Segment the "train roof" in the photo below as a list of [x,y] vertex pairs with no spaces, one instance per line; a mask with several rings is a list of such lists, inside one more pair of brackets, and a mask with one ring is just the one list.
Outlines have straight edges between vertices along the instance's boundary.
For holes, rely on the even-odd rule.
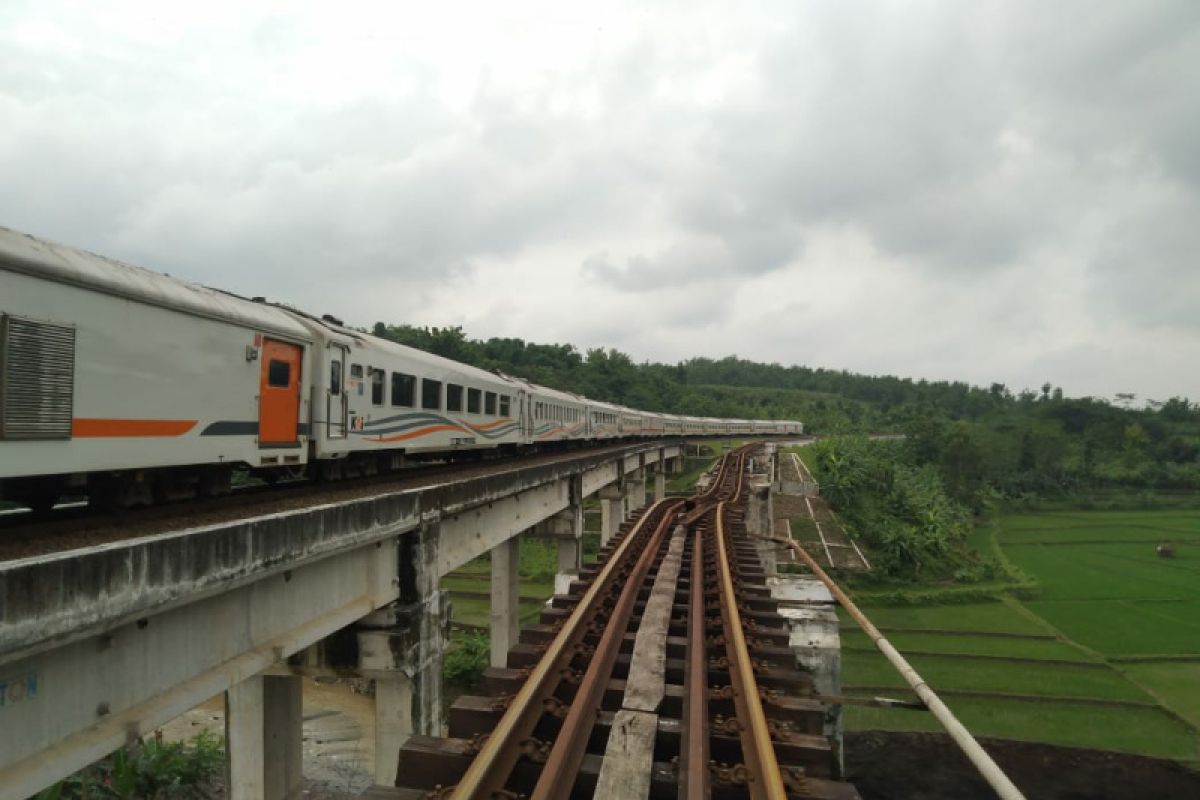
[[518,389],[524,382],[498,372],[489,371],[376,336],[366,332],[350,328],[326,318],[318,318],[303,311],[284,305],[278,305],[281,309],[298,317],[300,321],[312,327],[318,335],[322,335],[368,350],[372,349],[404,358],[424,367],[459,374],[466,380],[480,383],[505,384]]
[[277,308],[85,251],[41,239],[0,226],[0,269],[26,274],[36,278],[74,286],[194,315],[237,324],[259,331],[278,334],[301,340],[311,340],[309,332],[296,320]]

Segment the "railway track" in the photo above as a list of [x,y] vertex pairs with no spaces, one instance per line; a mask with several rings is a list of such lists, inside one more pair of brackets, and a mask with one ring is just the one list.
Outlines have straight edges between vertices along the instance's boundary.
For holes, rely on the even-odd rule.
[[412,736],[399,753],[399,787],[372,789],[366,797],[440,800],[591,797],[604,798],[858,798],[853,786],[834,779],[831,746],[822,734],[824,707],[814,698],[811,677],[796,668],[786,625],[764,584],[765,575],[742,523],[742,491],[749,448],[726,455],[708,489],[692,498],[660,500],[624,526],[566,596],[556,596],[537,624],[526,627],[503,667],[487,670],[484,695],[459,697],[449,713],[449,738]]

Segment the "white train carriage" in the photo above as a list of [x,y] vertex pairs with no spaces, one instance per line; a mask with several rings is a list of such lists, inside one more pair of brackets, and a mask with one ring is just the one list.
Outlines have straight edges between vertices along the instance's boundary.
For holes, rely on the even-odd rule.
[[191,493],[227,491],[233,466],[243,463],[269,477],[283,473],[298,475],[314,460],[336,473],[349,463],[365,471],[398,466],[407,455],[455,458],[457,453],[562,441],[739,433],[804,432],[801,423],[734,421],[651,413],[595,401],[475,368],[346,328],[337,320],[242,298],[0,228],[0,497],[47,508],[62,492],[86,488],[92,499],[126,504]]
[[644,422],[642,434],[647,437],[661,437],[665,435],[667,415],[659,412],[644,412]]
[[664,435],[669,436],[680,436],[683,432],[684,418],[678,415],[668,414],[663,414]]
[[598,401],[587,400],[588,425],[589,424],[588,438],[596,440],[615,439],[620,437],[619,427],[621,408],[615,405]]
[[585,440],[588,436],[588,407],[591,401],[574,394],[531,384],[530,399],[532,406],[532,428],[529,440],[531,444],[570,440]]
[[0,229],[0,495],[39,508],[49,507],[64,490],[81,488],[89,474],[95,499],[123,503],[145,501],[190,490],[217,492],[227,488],[232,464],[296,468],[306,463],[310,408],[303,387],[309,372],[310,332],[293,317],[280,310],[5,229]]
[[635,409],[624,407],[619,407],[619,432],[622,437],[632,437],[641,436],[645,422],[644,413]]
[[344,327],[330,316],[319,320],[293,311],[310,330],[314,340],[315,375],[312,387],[314,457],[323,461],[351,457],[351,462],[376,453],[380,458],[365,462],[367,469],[400,467],[406,455],[517,447],[525,442],[530,429],[528,416],[529,384]]

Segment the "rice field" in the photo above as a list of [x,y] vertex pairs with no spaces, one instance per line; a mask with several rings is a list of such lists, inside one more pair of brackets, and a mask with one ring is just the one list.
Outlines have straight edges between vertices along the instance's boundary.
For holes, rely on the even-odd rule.
[[[1154,755],[1195,762],[1200,749],[1200,513],[1179,511],[1114,512],[1073,511],[1005,516],[978,540],[980,548],[998,546],[1008,560],[1037,582],[1037,599],[1022,601],[1000,595],[994,603],[905,607],[875,606],[863,610],[926,679],[974,733]],[[846,694],[884,690],[901,697],[910,697],[905,683],[859,631],[843,628],[843,681]],[[847,707],[845,724],[852,729],[934,729],[935,721],[926,713],[893,709]],[[1157,556],[1155,546],[1167,542],[1176,549],[1173,559]]]

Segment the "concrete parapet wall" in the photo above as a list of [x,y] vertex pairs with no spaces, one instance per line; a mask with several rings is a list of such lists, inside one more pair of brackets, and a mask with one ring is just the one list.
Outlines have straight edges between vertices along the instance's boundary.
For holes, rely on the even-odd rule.
[[[773,599],[779,602],[779,613],[787,619],[790,632],[789,644],[798,663],[813,674],[815,689],[819,695],[836,696],[841,695],[841,669],[839,624],[833,597],[821,581],[813,576],[786,575],[768,578],[767,582]],[[824,733],[834,744],[836,761],[841,772],[843,728],[841,705],[831,704],[827,706]]]

